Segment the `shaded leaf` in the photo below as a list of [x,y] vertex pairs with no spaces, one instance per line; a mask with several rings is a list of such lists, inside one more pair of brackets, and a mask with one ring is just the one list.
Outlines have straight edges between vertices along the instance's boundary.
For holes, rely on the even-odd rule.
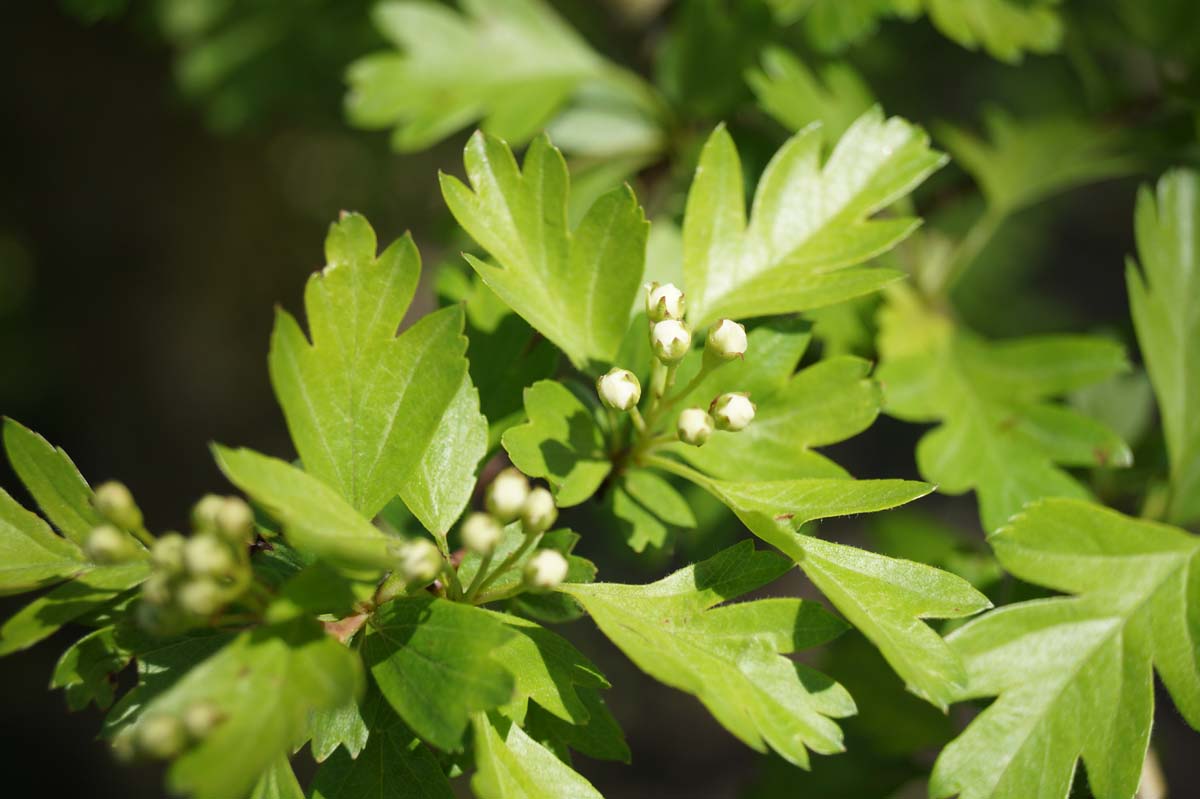
[[473,718],[477,771],[471,782],[472,789],[479,799],[602,799],[600,795],[588,781],[531,738],[517,725],[505,719],[477,713]]

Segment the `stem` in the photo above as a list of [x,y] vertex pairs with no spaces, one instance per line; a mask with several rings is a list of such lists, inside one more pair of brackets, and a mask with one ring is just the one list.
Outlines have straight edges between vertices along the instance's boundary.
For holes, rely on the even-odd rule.
[[650,455],[646,458],[646,463],[686,479],[706,489],[710,483],[709,479],[703,474],[680,463],[660,456]]
[[143,525],[139,525],[129,532],[148,548],[152,548],[156,542],[155,536],[148,531]]
[[983,214],[978,217],[966,234],[960,241],[944,273],[931,275],[921,281],[927,295],[945,297],[961,279],[985,248],[1008,215],[1006,210],[989,205]]
[[479,590],[488,569],[492,562],[493,554],[489,553],[483,556],[480,564],[470,584],[465,592],[465,602],[471,602]]
[[[475,594],[478,598],[487,587],[491,585],[499,575],[511,569],[540,535],[526,533],[525,538],[520,545],[501,562],[475,589]],[[485,601],[490,601],[486,597],[475,604],[481,604]],[[481,567],[480,574],[483,571]]]
[[630,408],[629,413],[635,428],[641,436],[645,436],[647,432],[647,425],[640,412],[636,406]]

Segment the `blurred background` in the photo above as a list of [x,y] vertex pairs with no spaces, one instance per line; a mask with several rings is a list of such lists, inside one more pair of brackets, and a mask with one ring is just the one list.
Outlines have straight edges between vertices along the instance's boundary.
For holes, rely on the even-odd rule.
[[[227,489],[206,448],[214,440],[290,457],[292,450],[264,368],[274,304],[299,311],[305,278],[321,265],[324,231],[342,208],[365,212],[385,243],[411,228],[428,269],[467,246],[444,210],[436,180],[438,169],[460,173],[464,131],[420,152],[394,152],[386,133],[353,129],[343,111],[346,65],[386,44],[371,22],[366,0],[156,0],[9,4],[0,40],[0,409],[65,448],[92,483],[115,477],[132,486],[154,530],[182,526],[189,507],[203,492]],[[982,109],[994,104],[1015,112],[1080,111],[1121,138],[1120,163],[1101,181],[1009,216],[956,294],[957,306],[978,330],[997,336],[1049,331],[1102,331],[1126,343],[1136,361],[1123,280],[1124,256],[1133,250],[1131,217],[1136,187],[1172,163],[1195,163],[1195,32],[1186,3],[1164,3],[1162,29],[1138,27],[1121,2],[1078,20],[1092,47],[1069,35],[1062,55],[1028,57],[1020,68],[958,46],[922,20],[884,19],[873,35],[836,53],[857,68],[887,111],[926,124],[979,129]],[[693,698],[652,684],[584,623],[564,629],[618,687],[607,697],[635,752],[632,766],[580,760],[579,768],[608,797],[695,799],[924,796],[920,775],[963,716],[945,718],[909,696],[862,639],[849,635],[820,657],[858,699],[864,715],[847,722],[849,755],[819,759],[810,775],[751,752],[722,730]],[[698,144],[718,120],[731,122],[751,174],[760,168],[786,131],[759,110],[743,75],[772,43],[819,65],[832,57],[802,29],[783,27],[756,2],[594,2],[553,3],[596,51],[657,82],[676,110],[664,151],[672,161],[642,153],[621,171],[664,215],[679,211]],[[162,796],[161,776],[152,769],[116,767],[95,734],[101,717],[94,709],[68,716],[62,696],[46,688],[66,633],[0,663],[0,772],[29,786],[5,795],[143,797]],[[948,561],[1011,598],[985,552],[972,498],[924,499],[915,512],[828,526],[827,534],[909,557]],[[597,561],[602,578],[648,580],[674,565],[708,555],[743,535],[735,523],[696,496],[706,525],[662,551],[636,559],[618,538],[574,520],[584,537],[579,552]],[[918,477],[912,453],[922,429],[882,417],[870,430],[828,453],[859,477]],[[1174,797],[1200,796],[1197,738],[1163,700],[1153,741]],[[936,177],[925,197],[953,229],[955,202],[972,180],[952,166]],[[1153,407],[1134,387],[1130,422],[1140,466],[1162,458],[1153,437],[1145,434]],[[1119,505],[1127,490],[1099,472],[1088,477]],[[809,594],[795,571],[771,591]],[[6,464],[0,486],[26,499]],[[437,302],[428,279],[414,313]],[[24,602],[11,596],[0,600],[5,617]],[[1177,71],[1170,87],[1161,82],[1163,62]],[[849,337],[847,346],[870,355],[871,344]]]

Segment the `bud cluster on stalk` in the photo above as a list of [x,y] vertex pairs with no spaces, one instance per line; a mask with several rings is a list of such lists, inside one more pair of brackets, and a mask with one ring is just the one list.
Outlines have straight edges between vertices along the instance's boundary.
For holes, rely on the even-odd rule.
[[150,550],[151,574],[142,585],[138,619],[147,630],[159,634],[176,633],[204,623],[240,597],[251,582],[250,546],[255,536],[254,514],[248,504],[239,498],[207,495],[194,506],[191,516],[193,535],[186,537],[174,531],[157,538]]
[[177,713],[158,712],[142,716],[137,722],[121,729],[112,740],[113,751],[120,761],[129,762],[138,759],[153,759],[158,760],[176,757],[186,749],[201,742],[225,719],[225,715],[215,703],[207,700],[197,700]]
[[128,488],[120,482],[110,481],[96,487],[92,501],[93,506],[104,522],[91,530],[84,542],[84,552],[89,559],[100,565],[116,565],[130,561],[141,556],[144,551],[132,534],[142,528],[143,516]]

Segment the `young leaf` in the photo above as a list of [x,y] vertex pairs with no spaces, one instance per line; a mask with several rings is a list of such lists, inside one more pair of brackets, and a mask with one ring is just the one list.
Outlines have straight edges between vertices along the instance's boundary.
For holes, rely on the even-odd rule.
[[6,418],[3,425],[4,445],[12,466],[46,516],[66,538],[78,545],[82,546],[91,530],[104,522],[92,505],[93,495],[90,488],[65,451],[52,445],[41,436],[12,419]]
[[370,54],[351,65],[348,75],[351,88],[346,104],[351,121],[362,128],[395,127],[392,144],[401,151],[421,150],[482,117],[484,128],[519,145],[539,131],[585,80],[602,78],[611,68],[542,0],[460,0],[464,14],[429,2],[383,2],[374,8],[373,19],[383,35],[404,52]]
[[636,552],[643,552],[648,545],[656,549],[664,547],[672,528],[695,528],[695,517],[685,499],[664,479],[652,471],[634,468],[626,471],[611,492],[611,509],[614,516],[621,522],[620,527],[627,544]]
[[265,770],[307,737],[311,712],[338,706],[357,693],[363,680],[358,656],[324,633],[320,625],[310,620],[299,620],[240,634],[234,641],[200,664],[146,706],[142,718],[157,714],[176,716],[197,702],[212,702],[223,718],[210,734],[178,758],[169,771],[168,778],[172,791],[189,793],[197,799],[223,799],[246,794]]
[[[410,236],[400,239],[377,257],[375,233],[363,217],[351,213],[332,226],[326,241],[327,266],[308,280],[304,297],[312,340],[310,345],[296,320],[284,310],[278,310],[269,361],[272,382],[306,472],[330,485],[360,513],[370,519],[397,493],[413,492],[423,513],[430,513],[427,481],[409,479],[432,446],[438,448],[430,457],[439,458],[460,433],[457,424],[471,418],[470,397],[465,408],[454,404],[455,418],[445,419],[457,394],[462,391],[467,369],[461,308],[450,308],[427,315],[399,336],[395,334],[412,299],[420,272],[419,256]],[[454,462],[444,467],[457,483],[473,483],[478,446],[456,448]],[[438,518],[424,519],[436,533]]]
[[213,449],[218,465],[229,480],[259,502],[283,523],[288,541],[298,549],[347,570],[368,572],[386,570],[394,565],[396,558],[389,547],[396,541],[361,516],[334,489],[315,477],[283,461],[245,449],[233,450],[215,444]]
[[528,736],[518,725],[500,717],[493,717],[480,713],[473,717],[477,771],[471,782],[472,790],[479,799],[603,799],[590,783],[552,753]]
[[904,217],[872,219],[873,214],[906,195],[945,162],[945,157],[929,148],[927,134],[899,118],[885,119],[877,107],[857,118],[822,164],[820,127],[812,126],[794,135],[775,155],[761,177],[748,224],[745,213],[741,164],[732,139],[723,126],[714,131],[704,148],[688,198],[683,228],[684,268],[689,318],[696,327],[704,327],[722,317],[746,318],[808,310],[869,293],[902,276],[893,270],[856,266],[890,249],[914,230],[920,220]]
[[77,545],[57,535],[41,518],[25,509],[6,492],[0,489],[0,595],[22,592],[87,571],[92,566]]
[[68,705],[71,710],[79,710],[93,702],[100,708],[108,708],[114,699],[115,683],[113,675],[122,670],[131,660],[133,653],[121,645],[114,628],[110,625],[92,632],[77,641],[63,653],[56,665],[51,680],[50,687],[65,689]]
[[872,93],[858,73],[848,64],[837,62],[826,65],[822,70],[819,78],[788,50],[778,47],[770,47],[762,53],[762,67],[747,73],[746,80],[756,95],[760,106],[782,126],[792,131],[798,131],[814,121],[822,123],[821,131],[827,144],[834,144],[852,124],[874,104]]
[[994,530],[1030,500],[1052,496],[1086,498],[1089,492],[1059,466],[1128,466],[1133,458],[1127,445],[1105,426],[1051,399],[1101,380],[1128,368],[1121,346],[1107,340],[1079,336],[1049,336],[993,343],[951,326],[949,321],[897,293],[882,313],[880,347],[882,363],[877,376],[884,389],[884,411],[909,422],[941,422],[918,443],[917,460],[922,476],[950,495],[976,490],[984,528]]
[[592,758],[630,763],[631,753],[621,728],[595,689],[577,688],[577,692],[587,710],[588,721],[583,724],[572,724],[542,709],[536,704],[529,707],[523,723],[524,730],[532,737],[550,748],[548,741],[558,748],[567,747]]
[[305,795],[296,778],[289,761],[286,755],[280,755],[260,777],[251,794],[249,799],[305,799]]
[[1142,270],[1131,260],[1126,271],[1131,309],[1142,353],[1158,400],[1169,458],[1172,489],[1170,519],[1181,524],[1200,519],[1200,389],[1200,173],[1180,170],[1168,173],[1159,182],[1156,193],[1145,187],[1139,194],[1135,219],[1138,249]]
[[923,619],[965,617],[991,606],[989,601],[961,577],[918,563],[895,559],[799,533],[801,526],[816,519],[890,509],[927,494],[933,487],[912,481],[822,479],[745,483],[712,480],[685,467],[671,466],[671,470],[699,484],[731,508],[751,531],[792,558],[822,592],[878,648],[913,693],[944,709],[966,677],[961,664],[938,634],[923,623]]
[[399,598],[383,606],[372,616],[362,648],[364,659],[382,693],[404,722],[423,739],[448,752],[459,749],[471,714],[493,709],[512,700],[515,678],[493,654],[515,634],[490,611],[431,597]]
[[573,233],[567,227],[568,172],[561,154],[544,135],[532,141],[521,170],[506,143],[479,131],[467,143],[464,158],[470,189],[453,176],[441,175],[443,197],[458,222],[498,263],[499,267],[469,255],[464,256],[484,281],[512,309],[565,352],[580,370],[598,362],[609,363],[616,354],[630,321],[624,310],[631,308],[642,280],[648,224],[630,188],[617,188],[597,199]]
[[827,754],[842,750],[840,728],[830,719],[852,715],[855,707],[849,695],[830,678],[780,656],[828,641],[844,631],[844,624],[814,603],[793,599],[770,599],[713,607],[784,574],[791,564],[766,550],[755,552],[751,542],[743,542],[695,566],[690,566],[648,586],[602,583],[561,587],[582,603],[602,631],[643,670],[662,682],[695,695],[727,729],[758,752],[773,749],[794,764],[808,766],[808,749]]
[[605,447],[604,436],[597,426],[591,411],[575,394],[558,382],[547,380],[538,382],[525,390],[525,406],[529,421],[505,432],[502,442],[514,465],[528,476],[546,478],[554,492],[557,505],[564,507],[579,504],[593,495],[613,467]]
[[1070,790],[1077,759],[1083,757],[1093,795],[1106,799],[1132,796],[1137,791],[1153,718],[1155,667],[1186,721],[1200,729],[1200,538],[1175,528],[1129,518],[1111,510],[1077,500],[1051,499],[1033,504],[990,538],[1001,564],[1017,578],[1076,596],[1023,602],[991,612],[952,633],[947,639],[966,662],[969,679],[957,700],[998,696],[940,755],[931,778],[931,796],[968,799],[1063,799]]
[[336,708],[315,712],[311,721],[311,749],[314,760],[323,762],[340,747],[344,747],[350,759],[357,759],[367,744],[372,730],[384,724],[394,715],[373,681],[369,680],[364,697],[354,697]]

